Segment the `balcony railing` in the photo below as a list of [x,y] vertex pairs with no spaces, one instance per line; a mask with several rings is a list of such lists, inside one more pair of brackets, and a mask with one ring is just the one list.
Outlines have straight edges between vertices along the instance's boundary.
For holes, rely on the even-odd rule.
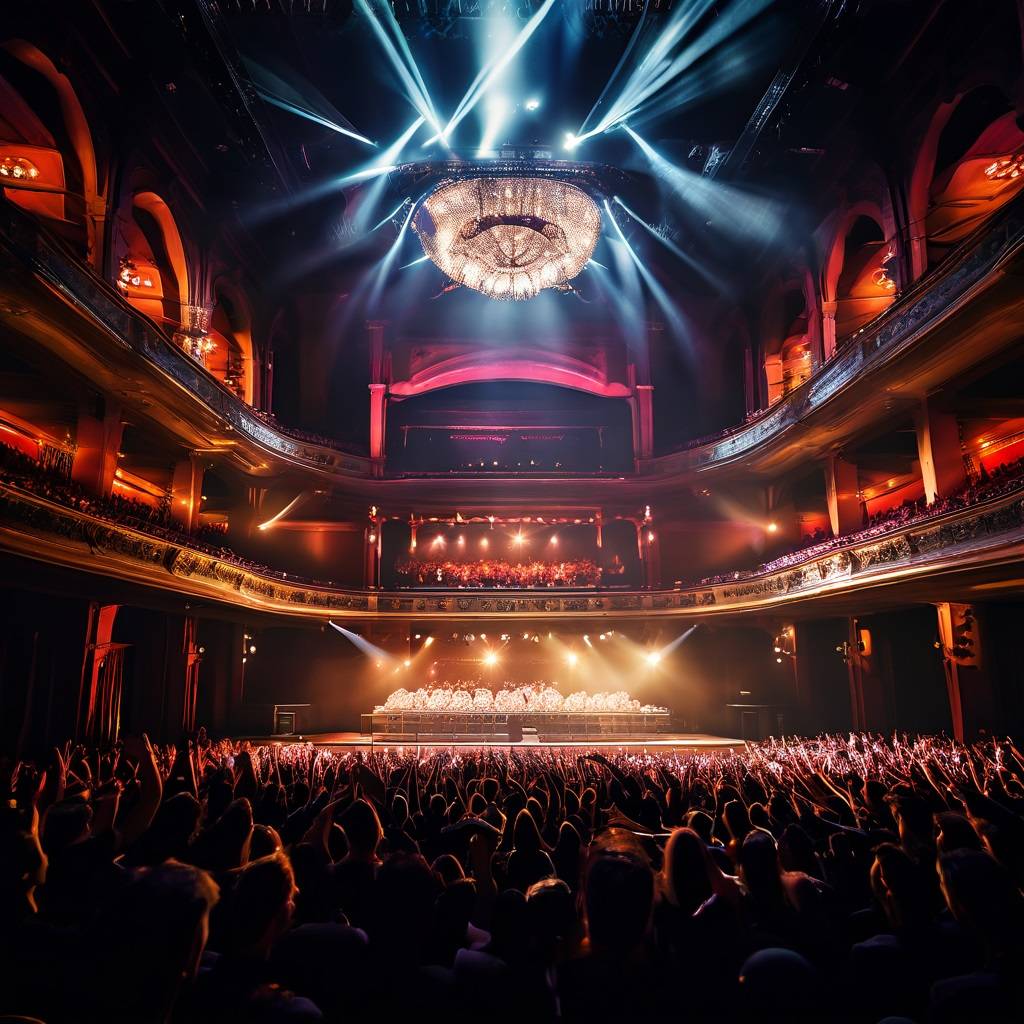
[[336,614],[351,618],[369,615],[432,617],[574,615],[700,615],[739,611],[821,596],[952,567],[960,570],[995,559],[1005,561],[1008,548],[1024,546],[1024,500],[1019,491],[925,520],[773,572],[712,585],[668,591],[522,593],[518,592],[440,593],[380,592],[305,583],[268,570],[262,571],[184,544],[78,511],[7,484],[0,484],[0,545],[13,553],[261,610],[322,617]]

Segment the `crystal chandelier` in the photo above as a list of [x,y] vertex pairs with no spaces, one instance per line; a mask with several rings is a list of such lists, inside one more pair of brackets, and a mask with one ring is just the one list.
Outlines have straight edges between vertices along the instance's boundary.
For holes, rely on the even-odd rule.
[[422,203],[412,222],[426,255],[453,281],[498,299],[519,300],[532,298],[545,288],[568,289],[568,282],[578,275],[592,255],[600,232],[601,218],[596,202],[582,189],[563,181],[538,178],[507,177],[461,180],[441,185]]

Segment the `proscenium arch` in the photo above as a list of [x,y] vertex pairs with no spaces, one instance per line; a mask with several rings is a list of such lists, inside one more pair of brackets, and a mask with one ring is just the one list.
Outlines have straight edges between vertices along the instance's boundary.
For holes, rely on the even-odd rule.
[[391,382],[388,395],[397,401],[464,384],[510,381],[554,385],[602,397],[625,399],[632,397],[633,391],[626,383],[609,381],[592,366],[570,357],[561,357],[546,351],[518,348],[516,356],[496,356],[492,350],[449,358],[413,375],[409,379]]

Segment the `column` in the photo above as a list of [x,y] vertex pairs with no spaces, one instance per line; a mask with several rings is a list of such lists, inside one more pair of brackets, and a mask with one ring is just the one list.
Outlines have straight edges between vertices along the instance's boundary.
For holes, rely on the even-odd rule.
[[945,602],[936,605],[938,618],[939,640],[942,650],[954,737],[959,741],[972,741],[985,731],[993,728],[997,720],[998,705],[994,683],[985,655],[983,626],[979,624],[979,607],[974,605]]
[[822,302],[822,353],[825,361],[830,360],[835,353],[837,345],[836,328],[836,321],[837,301]]
[[193,452],[175,464],[172,476],[171,491],[171,515],[185,530],[192,531],[198,523],[201,507],[202,489],[206,466]]
[[80,408],[77,424],[76,439],[77,446],[72,465],[71,476],[74,481],[103,497],[111,494],[123,432],[120,404],[99,397],[91,408]]
[[859,483],[857,467],[838,456],[829,456],[824,467],[826,496],[831,527],[834,537],[842,536],[859,530],[863,523],[862,507],[859,495]]
[[378,525],[372,524],[364,530],[364,586],[372,588],[380,588],[380,559],[381,531]]
[[636,399],[636,415],[637,423],[636,440],[637,444],[635,450],[636,458],[642,460],[649,460],[653,454],[653,386],[648,384],[637,384],[635,389]]
[[101,698],[100,687],[103,661],[111,644],[113,628],[120,605],[101,605],[94,601],[90,607],[87,637],[83,657],[79,696],[79,703],[75,734],[77,738],[114,739],[114,736],[97,734]]
[[387,401],[387,385],[382,383],[371,383],[369,387],[370,395],[370,456],[373,461],[374,476],[383,476],[385,454],[385,436]]
[[863,627],[856,618],[850,618],[847,661],[850,690],[852,723],[855,730],[876,731],[887,731],[892,725],[894,692],[890,660],[885,645],[875,643],[870,629]]
[[915,415],[915,425],[921,474],[927,503],[932,504],[937,497],[948,495],[959,489],[967,481],[958,422],[954,414],[937,410],[932,400],[925,398],[921,403]]

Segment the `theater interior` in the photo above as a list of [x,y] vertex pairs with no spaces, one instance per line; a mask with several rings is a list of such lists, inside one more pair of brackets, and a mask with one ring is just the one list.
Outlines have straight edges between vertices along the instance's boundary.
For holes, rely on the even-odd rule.
[[[54,750],[85,792],[109,769],[113,786],[143,736],[168,788],[183,752],[237,774],[242,751],[263,781],[426,757],[568,757],[559,751],[660,751],[676,765],[760,763],[808,737],[823,761],[802,795],[821,812],[877,771],[893,785],[918,742],[945,743],[940,760],[976,796],[1020,813],[1024,722],[1024,13],[1014,0],[87,0],[6,5],[0,22],[0,758],[17,807]],[[208,1019],[179,1000],[129,1020]],[[351,769],[351,795],[374,803],[365,768]],[[594,1018],[568,987],[563,1017]],[[970,1019],[926,1014],[919,999],[901,1020]]]

